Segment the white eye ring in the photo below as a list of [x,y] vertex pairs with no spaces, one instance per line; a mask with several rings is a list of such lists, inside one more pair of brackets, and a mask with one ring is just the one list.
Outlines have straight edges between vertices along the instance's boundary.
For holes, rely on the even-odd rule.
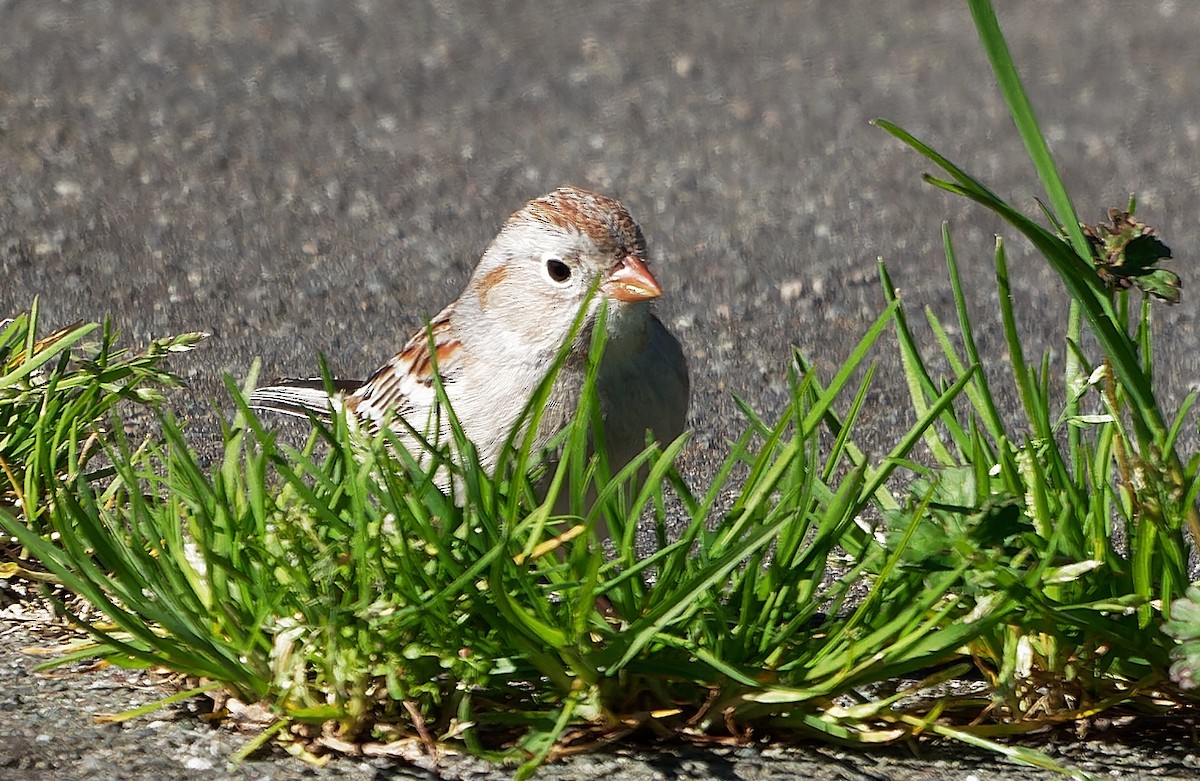
[[545,262],[546,273],[553,282],[560,284],[564,284],[570,280],[572,274],[572,270],[568,264],[557,258],[549,258]]

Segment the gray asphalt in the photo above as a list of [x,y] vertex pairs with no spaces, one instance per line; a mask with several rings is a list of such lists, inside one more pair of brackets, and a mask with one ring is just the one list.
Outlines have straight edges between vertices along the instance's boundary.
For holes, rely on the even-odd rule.
[[[132,344],[182,330],[209,330],[212,340],[177,366],[193,387],[173,400],[200,443],[213,442],[224,372],[239,378],[261,357],[264,376],[310,374],[323,352],[338,375],[363,376],[390,355],[423,318],[454,297],[500,222],[527,199],[567,182],[623,198],[646,233],[665,296],[658,311],[682,340],[692,363],[694,443],[685,457],[687,473],[700,483],[739,428],[732,393],[769,414],[783,406],[790,349],[795,344],[827,371],[837,365],[883,305],[874,265],[882,255],[918,322],[925,305],[949,322],[954,314],[942,264],[940,222],[950,219],[991,373],[1005,376],[990,266],[996,220],[919,181],[930,166],[867,121],[883,115],[910,129],[1031,213],[1039,190],[985,63],[963,4],[936,0],[781,2],[358,2],[29,2],[0,0],[0,317],[26,308],[40,295],[46,326],[109,315]],[[1093,222],[1136,191],[1142,214],[1175,250],[1185,303],[1160,310],[1159,378],[1167,411],[1200,382],[1193,263],[1200,232],[1194,197],[1200,182],[1200,3],[1024,0],[1002,4],[1001,20],[1081,216]],[[1065,300],[1053,275],[1007,230],[1019,314],[1032,342],[1061,356]],[[860,442],[877,453],[891,446],[909,415],[895,357],[885,348]],[[158,751],[127,730],[64,731],[49,738],[63,750]],[[58,694],[20,698],[5,719],[35,723]],[[875,777],[863,770],[823,768],[825,777]],[[51,766],[55,778],[72,778],[70,766]]]

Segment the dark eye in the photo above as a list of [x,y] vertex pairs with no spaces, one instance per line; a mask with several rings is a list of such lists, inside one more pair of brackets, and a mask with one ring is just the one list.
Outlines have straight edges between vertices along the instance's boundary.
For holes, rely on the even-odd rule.
[[547,272],[552,280],[559,283],[565,282],[571,277],[571,269],[562,260],[556,259],[548,259],[546,263]]

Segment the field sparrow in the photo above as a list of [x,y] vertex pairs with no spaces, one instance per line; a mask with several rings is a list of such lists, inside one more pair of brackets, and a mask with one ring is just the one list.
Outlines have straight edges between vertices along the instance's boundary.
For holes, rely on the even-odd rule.
[[[681,346],[647,306],[663,292],[646,265],[646,246],[641,230],[618,200],[566,186],[527,203],[508,219],[485,252],[461,296],[430,320],[438,370],[453,410],[489,474],[494,470],[507,436],[553,362],[583,305],[588,304],[582,327],[555,382],[534,440],[536,453],[572,420],[581,394],[587,352],[601,300],[608,301],[608,338],[596,382],[612,474],[644,449],[646,430],[665,445],[683,430],[689,397],[689,375]],[[436,404],[428,330],[422,327],[402,349],[364,382],[335,381],[336,396],[329,397],[321,380],[284,380],[252,392],[250,406],[298,416],[326,416],[342,405],[360,422],[377,424],[388,415],[401,415],[416,431],[429,431]],[[447,426],[429,437],[449,441]],[[587,297],[598,283],[598,295]]]

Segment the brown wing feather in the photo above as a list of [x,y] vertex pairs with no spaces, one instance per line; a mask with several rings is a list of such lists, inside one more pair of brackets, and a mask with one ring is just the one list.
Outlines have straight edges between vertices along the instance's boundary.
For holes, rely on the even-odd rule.
[[[451,325],[453,305],[445,309],[425,327],[412,336],[401,350],[376,371],[372,376],[347,398],[347,407],[361,418],[379,420],[388,414],[409,416],[431,408],[437,398],[433,380],[434,356],[443,383],[453,383],[455,374],[453,357],[461,350],[462,346]],[[431,332],[436,353],[430,353],[430,337]]]

